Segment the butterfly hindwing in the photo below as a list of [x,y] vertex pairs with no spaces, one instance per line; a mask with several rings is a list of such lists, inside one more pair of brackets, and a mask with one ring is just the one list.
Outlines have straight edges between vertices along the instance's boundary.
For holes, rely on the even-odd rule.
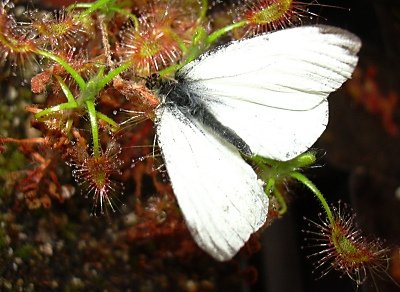
[[291,159],[308,150],[308,149],[321,134],[325,129],[328,122],[328,102],[325,100],[315,107],[306,111],[299,111],[278,109],[240,100],[226,99],[219,102],[211,101],[207,103],[209,109],[222,124],[227,125],[250,146],[250,148],[254,154],[273,159],[283,161]]

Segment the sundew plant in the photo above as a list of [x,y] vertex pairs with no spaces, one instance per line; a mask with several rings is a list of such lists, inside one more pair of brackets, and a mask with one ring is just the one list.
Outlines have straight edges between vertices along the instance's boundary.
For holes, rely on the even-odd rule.
[[[187,232],[168,183],[162,177],[162,161],[153,140],[154,133],[151,126],[159,100],[154,90],[157,86],[157,79],[172,80],[176,71],[211,48],[230,40],[239,39],[310,22],[308,5],[302,2],[283,0],[244,0],[232,5],[215,2],[190,0],[154,1],[126,0],[100,0],[88,3],[75,3],[58,10],[50,10],[3,0],[0,4],[1,121],[0,132],[0,149],[1,211],[0,245],[4,252],[16,242],[16,227],[14,219],[28,212],[49,219],[51,209],[58,213],[63,212],[63,206],[76,204],[76,208],[88,209],[101,222],[109,220],[116,214],[129,214],[129,223],[122,233],[131,241],[131,245],[142,245],[144,240],[152,240],[166,236],[185,243],[177,248],[168,243],[158,247],[157,257],[161,258],[171,254],[180,257],[199,252],[187,236]],[[250,162],[265,185],[265,195],[270,197],[269,223],[285,214],[288,207],[286,189],[296,182],[305,185],[321,204],[321,222],[310,221],[311,229],[304,232],[316,249],[309,257],[315,259],[317,275],[322,276],[333,269],[350,276],[359,286],[369,274],[386,269],[388,251],[379,240],[365,238],[356,225],[352,211],[342,206],[331,207],[318,189],[301,171],[316,162],[316,152],[310,151],[286,162],[275,161],[262,157],[250,158]],[[33,243],[19,243],[14,246],[21,259],[33,259],[38,254]],[[57,216],[56,224],[70,241],[76,239],[76,226],[68,225]],[[76,192],[88,198],[85,205],[78,205]],[[15,260],[15,253],[2,253],[5,262]],[[143,187],[152,184],[153,190],[150,196],[143,194]],[[1,285],[14,288],[20,284],[9,281]],[[70,287],[82,287],[79,281]]]

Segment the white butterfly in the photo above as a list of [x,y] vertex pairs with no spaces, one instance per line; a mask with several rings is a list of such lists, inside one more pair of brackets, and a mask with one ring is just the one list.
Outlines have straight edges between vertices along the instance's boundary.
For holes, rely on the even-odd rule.
[[190,232],[199,246],[216,259],[222,261],[231,259],[254,232],[265,223],[268,210],[268,198],[255,172],[243,159],[240,152],[246,155],[259,155],[277,160],[288,160],[306,151],[324,131],[328,121],[328,107],[327,96],[341,86],[351,75],[358,60],[357,56],[361,43],[358,37],[342,29],[328,26],[304,26],[261,35],[240,41],[236,41],[204,54],[178,71],[176,75],[176,82],[165,83],[160,90],[161,105],[156,109],[156,119],[158,139],[174,191]]

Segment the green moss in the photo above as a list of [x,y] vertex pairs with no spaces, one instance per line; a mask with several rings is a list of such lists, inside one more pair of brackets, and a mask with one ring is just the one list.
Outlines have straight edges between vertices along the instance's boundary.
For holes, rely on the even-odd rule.
[[0,187],[0,198],[3,198],[12,193],[16,178],[18,177],[18,173],[14,172],[23,169],[26,165],[26,159],[24,155],[17,149],[10,144],[9,150],[4,153],[0,155],[0,185],[3,187]]
[[0,250],[8,246],[7,237],[6,231],[4,229],[0,228]]
[[61,232],[62,237],[69,241],[73,241],[72,242],[77,240],[76,229],[76,224],[70,223],[68,223],[60,227],[61,228],[60,232]]
[[27,260],[31,258],[34,250],[35,249],[32,245],[28,244],[25,244],[16,249],[15,254],[15,256],[19,257],[23,260]]
[[10,149],[4,154],[0,155],[0,177],[4,177],[5,175],[11,171],[16,171],[23,168],[24,165],[26,165],[26,160],[23,154],[15,148],[13,147]]

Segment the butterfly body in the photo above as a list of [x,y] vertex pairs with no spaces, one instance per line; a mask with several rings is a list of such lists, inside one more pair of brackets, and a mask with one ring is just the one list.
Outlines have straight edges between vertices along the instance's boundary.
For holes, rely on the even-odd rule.
[[257,36],[249,39],[234,42],[204,54],[177,72],[175,81],[164,83],[159,91],[161,102],[156,111],[156,126],[158,140],[175,195],[188,227],[194,239],[201,248],[217,260],[228,260],[233,257],[253,233],[265,223],[268,212],[268,196],[264,193],[263,185],[250,165],[243,159],[242,155],[259,155],[272,159],[285,161],[293,158],[307,150],[323,132],[328,122],[328,95],[350,77],[357,63],[357,53],[361,45],[359,38],[344,30],[328,26],[305,26]]

